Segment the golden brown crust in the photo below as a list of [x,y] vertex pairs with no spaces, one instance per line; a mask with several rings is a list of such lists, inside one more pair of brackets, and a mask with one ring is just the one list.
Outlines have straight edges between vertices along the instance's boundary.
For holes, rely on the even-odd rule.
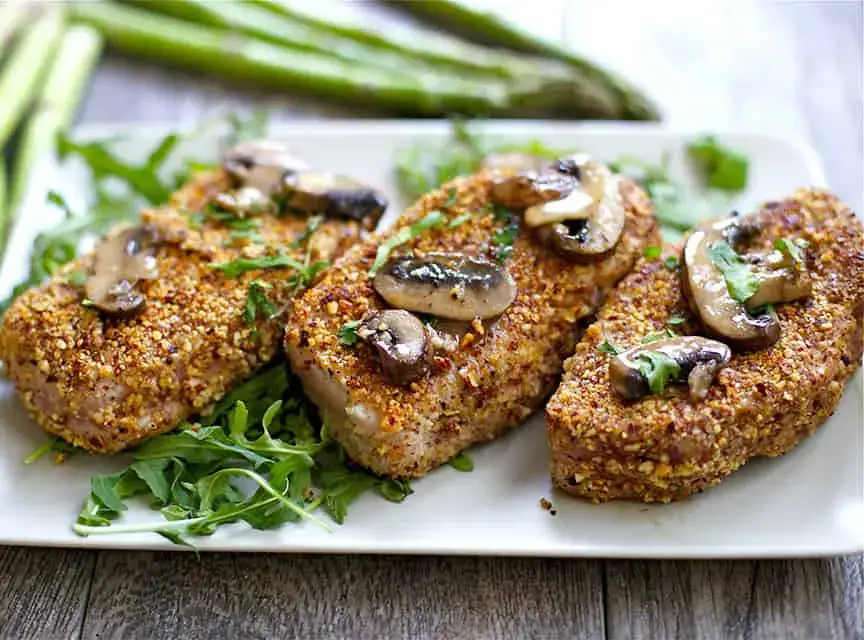
[[[599,501],[619,498],[669,502],[702,490],[722,480],[753,456],[780,456],[816,430],[834,410],[847,380],[860,364],[862,352],[862,317],[864,313],[864,231],[860,220],[829,192],[801,190],[782,203],[775,203],[757,214],[766,230],[761,235],[767,249],[779,237],[808,240],[814,291],[809,299],[777,306],[783,332],[779,341],[766,350],[734,354],[702,402],[691,402],[684,389],[627,403],[612,394],[608,379],[609,356],[597,350],[605,339],[624,349],[638,343],[648,332],[662,331],[668,318],[678,315],[690,317],[679,284],[678,273],[664,266],[664,258],[678,253],[672,248],[658,260],[643,260],[621,284],[565,365],[564,380],[547,406],[547,427],[552,455],[552,475],[555,485],[571,493]],[[676,330],[687,335],[699,332],[692,319]]]
[[[148,301],[143,311],[132,319],[104,319],[96,310],[82,306],[83,288],[69,283],[70,273],[86,270],[92,256],[88,254],[64,267],[47,283],[22,294],[5,313],[0,331],[0,355],[28,411],[42,427],[76,445],[98,452],[116,452],[150,436],[173,429],[179,421],[201,411],[274,356],[280,347],[282,328],[279,319],[249,325],[242,317],[250,282],[255,278],[273,285],[267,293],[278,308],[288,303],[296,291],[287,281],[294,272],[287,269],[258,270],[232,279],[207,266],[243,257],[258,257],[298,239],[307,227],[307,219],[293,216],[261,216],[262,226],[255,231],[265,240],[259,244],[230,238],[232,231],[219,221],[194,222],[193,212],[202,211],[211,198],[228,187],[224,173],[203,174],[175,194],[166,208],[141,212],[141,220],[156,225],[168,242],[158,248],[156,256],[160,277],[141,284]],[[306,245],[286,252],[303,261],[308,247],[312,261],[329,260],[359,239],[361,228],[356,222],[326,221]]]
[[617,247],[610,257],[582,266],[561,259],[540,243],[535,233],[523,227],[505,266],[519,287],[516,299],[497,321],[487,326],[477,322],[464,336],[456,353],[436,355],[436,366],[430,375],[406,388],[388,383],[369,345],[346,346],[339,341],[338,330],[347,322],[360,319],[367,311],[387,308],[373,288],[368,273],[380,243],[402,226],[417,221],[430,211],[441,210],[450,222],[469,212],[468,220],[454,229],[431,230],[393,252],[395,256],[406,252],[459,251],[468,255],[489,257],[494,249],[490,239],[503,226],[490,209],[491,174],[483,173],[456,180],[423,197],[405,213],[393,229],[349,250],[316,286],[299,298],[286,332],[286,347],[294,369],[310,390],[316,376],[341,387],[347,406],[381,420],[365,430],[337,415],[331,430],[353,459],[379,473],[399,477],[418,476],[443,463],[471,443],[490,439],[521,423],[555,387],[563,361],[575,344],[577,321],[595,310],[601,289],[610,286],[625,274],[647,244],[658,243],[656,224],[648,198],[631,182],[622,187],[627,205],[628,223]]

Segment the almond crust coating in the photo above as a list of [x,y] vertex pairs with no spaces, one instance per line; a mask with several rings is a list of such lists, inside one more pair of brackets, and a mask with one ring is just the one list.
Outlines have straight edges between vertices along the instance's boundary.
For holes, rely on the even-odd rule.
[[395,386],[385,378],[373,348],[363,342],[351,347],[341,343],[338,332],[345,323],[361,319],[367,311],[388,308],[367,275],[380,243],[433,210],[443,212],[449,222],[470,214],[465,221],[454,228],[431,229],[393,251],[393,255],[442,251],[489,257],[495,252],[492,240],[503,225],[489,208],[492,175],[483,173],[457,179],[415,202],[392,228],[349,250],[318,283],[298,300],[286,331],[286,352],[308,395],[322,408],[332,435],[355,461],[379,474],[398,478],[417,477],[442,464],[473,443],[489,440],[522,423],[550,394],[558,380],[564,359],[571,353],[577,337],[578,321],[594,312],[605,288],[611,286],[629,270],[646,245],[659,243],[653,208],[644,193],[631,182],[621,184],[627,211],[627,224],[616,249],[603,259],[583,266],[558,258],[522,223],[510,256],[502,263],[517,283],[518,295],[504,313],[492,322],[474,321],[454,352],[439,352],[430,374],[406,387]]
[[[193,214],[202,211],[215,195],[228,188],[228,176],[218,171],[199,175],[178,191],[164,208],[143,210],[139,221],[154,225],[166,241],[156,249],[159,278],[140,283],[148,302],[140,313],[129,319],[108,319],[94,309],[81,306],[85,291],[68,280],[73,272],[86,273],[92,259],[92,252],[67,265],[43,285],[23,293],[4,314],[0,328],[0,356],[26,408],[40,426],[71,443],[94,452],[115,453],[157,434],[175,429],[179,422],[203,411],[278,353],[283,335],[282,319],[264,320],[259,313],[253,326],[242,318],[250,282],[257,279],[272,285],[266,292],[278,309],[288,304],[297,290],[287,282],[294,273],[291,269],[256,270],[232,279],[207,265],[245,257],[259,257],[299,239],[307,227],[308,219],[291,215],[282,216],[260,215],[262,225],[254,231],[264,240],[260,243],[230,237],[233,231],[217,220],[194,221]],[[359,239],[362,228],[357,222],[325,221],[302,247],[290,248],[285,252],[302,262],[308,249],[311,261],[328,261]]]
[[783,202],[768,204],[756,214],[763,226],[759,248],[771,248],[777,238],[805,239],[813,286],[811,298],[776,306],[782,329],[779,341],[764,351],[734,352],[730,363],[720,371],[703,402],[691,402],[684,387],[632,402],[621,401],[611,390],[607,369],[613,356],[597,350],[605,339],[623,349],[638,344],[647,333],[662,331],[672,316],[685,316],[688,322],[673,328],[680,334],[698,334],[699,330],[682,296],[678,271],[664,267],[664,258],[681,254],[679,248],[671,248],[658,260],[643,259],[610,298],[566,364],[562,383],[546,407],[547,431],[552,456],[551,473],[554,484],[566,492],[596,501],[619,499],[666,502],[681,499],[716,484],[755,456],[781,456],[817,429],[834,411],[846,384],[861,362],[864,313],[864,229],[860,220],[833,195],[823,190],[800,190]]

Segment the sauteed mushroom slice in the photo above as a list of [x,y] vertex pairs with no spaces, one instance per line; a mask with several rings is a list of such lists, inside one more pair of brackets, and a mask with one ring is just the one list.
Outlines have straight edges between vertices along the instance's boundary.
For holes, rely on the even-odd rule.
[[538,228],[538,233],[560,256],[576,261],[588,261],[604,256],[616,246],[626,224],[626,212],[620,190],[619,178],[605,166],[582,154],[559,160],[559,170],[568,172],[570,176],[579,175],[579,187],[565,198],[533,206],[526,210],[525,219],[527,226]]
[[544,173],[537,175],[532,172],[518,172],[520,173],[503,174],[492,180],[490,195],[492,201],[496,204],[513,209],[522,209],[547,202],[560,200],[567,197],[579,187],[579,181],[574,177],[553,172]]
[[663,390],[664,385],[688,383],[691,400],[703,400],[716,374],[731,359],[731,350],[724,343],[697,336],[680,336],[635,346],[617,355],[611,362],[609,372],[610,382],[614,391],[625,400],[634,400]]
[[235,190],[219,194],[213,198],[214,204],[223,210],[242,216],[249,214],[257,214],[275,212],[275,203],[271,197],[256,187],[242,187]]
[[286,146],[269,140],[258,140],[239,143],[224,153],[222,164],[225,171],[231,176],[235,187],[251,187],[259,190],[266,195],[271,195],[280,189],[282,179],[286,174],[307,169],[307,165],[292,155]]
[[426,327],[418,318],[407,311],[393,309],[369,313],[362,321],[357,330],[357,336],[376,347],[384,373],[393,384],[405,386],[425,375],[430,368],[433,352],[432,341]]
[[706,223],[691,233],[684,244],[681,274],[682,288],[692,309],[708,333],[721,337],[741,349],[759,349],[768,347],[780,338],[780,322],[775,314],[767,312],[755,317],[749,312],[765,305],[795,300],[810,294],[811,282],[803,264],[791,264],[778,252],[746,254],[740,257],[742,269],[749,269],[749,275],[759,286],[748,298],[735,299],[731,293],[725,277],[712,256],[712,247],[729,239],[741,241],[742,236],[748,238],[755,234],[752,222],[735,217]]
[[129,316],[141,310],[147,301],[137,288],[140,280],[153,279],[158,276],[155,259],[153,254],[155,246],[160,242],[156,229],[149,225],[138,225],[104,237],[95,247],[92,268],[85,285],[85,292],[92,305],[107,314],[114,316]]
[[392,307],[425,313],[446,319],[469,321],[475,318],[488,319],[502,314],[517,296],[517,286],[514,279],[502,266],[487,260],[458,253],[430,253],[420,256],[412,255],[393,257],[378,271],[372,283],[376,290]]
[[326,172],[308,171],[300,171],[283,176],[282,190],[287,207],[297,209],[307,214],[322,214],[330,217],[360,220],[369,219],[376,223],[388,206],[387,198],[372,187],[347,177]]

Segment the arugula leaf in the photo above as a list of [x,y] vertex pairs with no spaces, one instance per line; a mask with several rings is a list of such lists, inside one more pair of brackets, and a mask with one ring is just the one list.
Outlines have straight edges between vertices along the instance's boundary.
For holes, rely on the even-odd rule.
[[677,257],[673,256],[668,256],[664,262],[664,266],[671,271],[673,271],[677,269],[679,265],[679,261]]
[[378,484],[378,490],[381,495],[390,502],[401,503],[410,495],[414,492],[408,480],[402,480],[386,479]]
[[360,340],[356,330],[360,324],[360,320],[348,321],[339,328],[338,335],[341,344],[349,346],[353,346]]
[[518,236],[519,230],[518,223],[496,231],[492,239],[492,244],[496,247],[495,251],[495,255],[498,261],[502,262],[509,258],[512,253],[514,244]]
[[670,381],[677,377],[680,373],[680,366],[670,357],[660,352],[654,351],[643,351],[639,355],[634,364],[647,381],[651,392],[655,394],[663,393]]
[[644,344],[667,338],[674,337],[677,335],[671,328],[667,326],[663,331],[659,332],[652,332],[643,337],[640,343]]
[[324,215],[318,215],[310,217],[302,234],[294,241],[288,245],[291,248],[298,249],[304,246],[315,232],[319,229],[324,220]]
[[209,263],[209,267],[220,271],[230,278],[234,278],[249,272],[257,270],[280,268],[290,268],[302,274],[308,273],[308,268],[290,256],[280,255],[265,256],[260,258],[240,258],[230,261],[222,263]]
[[458,216],[449,222],[447,226],[448,229],[453,229],[457,228],[469,220],[473,216],[469,211]]
[[683,324],[688,320],[684,316],[676,315],[672,316],[666,320],[666,324],[672,326],[678,326]]
[[93,497],[98,500],[100,504],[109,510],[118,513],[126,509],[118,490],[118,483],[122,474],[115,474],[113,475],[101,475],[92,477],[90,484]]
[[759,288],[759,280],[750,267],[734,250],[726,241],[718,241],[711,246],[709,251],[713,263],[720,271],[724,277],[730,296],[738,302],[744,302],[755,294]]
[[378,270],[385,264],[391,253],[394,249],[412,240],[427,230],[434,228],[441,228],[446,223],[446,218],[443,213],[437,210],[433,210],[427,214],[417,222],[407,227],[403,227],[393,236],[384,242],[378,247],[375,260],[368,273],[369,277],[374,277]]
[[170,500],[171,489],[166,477],[165,471],[169,464],[169,459],[153,459],[149,460],[141,460],[133,463],[130,468],[140,479],[146,483],[154,497],[164,504]]
[[687,152],[700,166],[706,185],[711,188],[731,192],[739,192],[746,188],[748,182],[749,162],[747,158],[739,152],[721,144],[715,136],[708,135],[695,140],[687,145]]
[[460,453],[449,461],[449,466],[450,466],[458,471],[465,472],[469,472],[473,470],[474,466],[473,462],[465,453]]
[[61,133],[58,143],[58,152],[62,160],[72,154],[80,156],[88,165],[97,180],[109,177],[118,178],[128,184],[133,191],[143,197],[152,205],[158,205],[168,201],[172,190],[160,181],[157,173],[164,159],[165,141],[161,142],[151,155],[149,160],[142,166],[135,166],[122,162],[111,153],[105,142],[76,143]]

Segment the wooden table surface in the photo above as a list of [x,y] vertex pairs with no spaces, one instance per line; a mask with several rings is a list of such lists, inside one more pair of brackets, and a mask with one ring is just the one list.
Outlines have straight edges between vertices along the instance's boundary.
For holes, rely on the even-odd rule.
[[[802,638],[864,638],[864,562],[861,557],[773,561],[626,561],[364,556],[273,556],[230,554],[111,552],[0,547],[0,638],[395,638]],[[808,140],[821,155],[832,188],[859,210],[863,205],[862,8],[861,2],[635,1],[582,2],[558,0],[504,3],[485,2],[619,70],[642,85],[662,104],[669,125],[691,129],[744,128],[791,135]],[[270,96],[108,54],[97,73],[81,115],[81,122],[189,121],[224,107],[267,105],[281,118],[324,117],[335,113],[288,95]],[[367,8],[370,21],[395,19],[371,3]]]

